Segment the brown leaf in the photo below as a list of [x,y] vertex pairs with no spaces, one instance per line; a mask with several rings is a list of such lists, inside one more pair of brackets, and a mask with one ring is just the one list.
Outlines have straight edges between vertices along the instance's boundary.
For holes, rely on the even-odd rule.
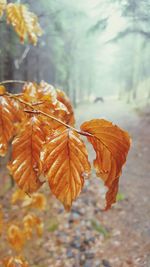
[[12,145],[12,160],[8,165],[10,172],[20,188],[24,191],[28,193],[31,193],[38,190],[39,187],[43,184],[39,179],[39,177],[42,171],[42,165],[40,159],[40,152],[42,148],[42,146],[44,142],[44,136],[42,131],[40,127],[40,122],[37,117],[33,117],[28,121],[26,122],[22,128],[19,133],[15,138]]
[[0,156],[5,156],[6,153],[8,148],[8,143],[12,137],[14,133],[14,127],[13,123],[14,119],[12,111],[12,107],[11,102],[8,98],[4,96],[0,96]]
[[90,165],[88,161],[87,151],[83,142],[77,133],[73,131],[62,127],[62,130],[58,131],[55,135],[54,134],[44,148],[43,154],[44,172],[48,179],[50,187],[52,192],[63,204],[66,210],[69,210],[72,204],[72,201],[75,200],[80,193],[82,189],[84,182],[84,176],[89,175],[90,169]]
[[83,123],[81,126],[81,130],[91,134],[91,136],[87,136],[88,140],[93,146],[96,153],[96,158],[94,161],[94,166],[96,170],[97,175],[101,177],[108,188],[108,191],[106,195],[106,209],[110,208],[112,204],[116,201],[116,195],[118,191],[118,186],[119,176],[121,175],[122,167],[126,160],[127,154],[130,147],[130,138],[127,132],[126,132],[110,122],[102,119],[96,119]]

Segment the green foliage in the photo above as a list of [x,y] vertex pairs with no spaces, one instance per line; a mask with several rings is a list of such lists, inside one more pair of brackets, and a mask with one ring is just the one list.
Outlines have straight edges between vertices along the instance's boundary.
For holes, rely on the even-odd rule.
[[93,228],[95,230],[101,234],[106,238],[108,238],[110,235],[110,233],[106,227],[102,225],[97,221],[95,220],[91,220],[91,225]]
[[119,202],[125,200],[125,198],[126,198],[124,194],[119,192],[117,195],[116,199],[118,203]]

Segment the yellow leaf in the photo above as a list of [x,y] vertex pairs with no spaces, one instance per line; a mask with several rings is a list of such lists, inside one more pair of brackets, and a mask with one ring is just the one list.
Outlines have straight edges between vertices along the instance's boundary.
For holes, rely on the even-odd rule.
[[0,0],[0,19],[3,15],[4,11],[6,8],[7,1],[5,0]]
[[32,200],[31,207],[33,207],[41,210],[45,210],[46,206],[46,197],[41,193],[34,193],[32,197]]
[[46,197],[41,193],[33,193],[31,197],[26,197],[23,202],[22,205],[23,207],[27,207],[34,208],[41,210],[45,210],[46,208]]
[[29,214],[28,214],[23,218],[24,232],[24,233],[27,239],[31,239],[34,226],[35,222],[35,219],[33,215]]
[[75,200],[80,193],[84,183],[84,176],[88,176],[90,171],[90,165],[88,161],[87,151],[83,142],[77,133],[68,129],[62,129],[63,130],[56,132],[45,146],[43,153],[44,172],[48,179],[50,187],[52,192],[63,204],[67,211],[69,210],[72,204],[72,201]]
[[16,33],[19,35],[21,42],[24,42],[27,37],[33,45],[36,45],[38,37],[42,35],[42,31],[38,22],[38,19],[36,15],[28,10],[28,9],[25,5],[14,3],[15,4],[11,3],[7,5],[6,9],[7,19],[8,23],[12,24],[12,25],[15,29]]
[[116,202],[116,197],[118,190],[118,186],[119,176],[121,175],[122,167],[125,163],[129,148],[130,148],[130,138],[127,132],[126,132],[110,122],[102,119],[96,119],[83,123],[81,126],[81,130],[92,135],[87,137],[89,141],[93,146],[96,153],[96,158],[94,161],[94,166],[96,170],[97,175],[101,177],[108,188],[108,191],[106,195],[106,209],[110,208],[113,203]]
[[12,161],[8,164],[8,168],[14,179],[18,185],[24,192],[31,193],[37,191],[39,187],[44,183],[39,180],[39,177],[42,171],[42,166],[40,158],[40,154],[44,141],[44,136],[42,131],[40,127],[40,121],[35,117],[31,117],[30,120],[25,123],[19,133],[15,138],[12,144]]
[[43,234],[43,224],[40,219],[36,216],[32,214],[29,214],[27,215],[23,218],[24,232],[25,235],[28,240],[30,240],[32,237],[34,229],[39,237],[40,236]]
[[11,203],[14,204],[19,201],[21,200],[25,200],[24,199],[26,196],[25,192],[19,189],[20,190],[17,190],[12,194]]

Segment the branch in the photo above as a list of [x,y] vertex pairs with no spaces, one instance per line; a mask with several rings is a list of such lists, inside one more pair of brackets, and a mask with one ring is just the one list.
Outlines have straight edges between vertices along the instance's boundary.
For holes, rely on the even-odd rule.
[[147,32],[143,30],[139,29],[133,29],[127,28],[126,30],[120,32],[120,34],[119,32],[117,36],[107,42],[108,43],[116,42],[117,41],[125,37],[129,34],[139,34],[146,38],[147,39],[149,39],[150,37],[150,32]]
[[11,83],[15,83],[24,84],[28,81],[16,80],[8,80],[0,82],[0,85]]
[[[32,109],[33,110],[25,110],[25,112],[34,114],[38,115],[42,115],[46,117],[56,121],[67,128],[68,128],[76,132],[81,135],[86,136],[94,136],[89,133],[79,130],[67,124],[59,119],[36,108],[35,109],[35,104],[32,104],[23,100],[18,97],[21,96],[17,94],[15,95],[7,92],[4,94],[3,95],[13,99],[28,107]],[[13,81],[15,82],[24,83],[23,81]],[[12,80],[11,82],[13,82]],[[2,84],[1,82],[0,84]],[[3,83],[4,85],[4,82]]]

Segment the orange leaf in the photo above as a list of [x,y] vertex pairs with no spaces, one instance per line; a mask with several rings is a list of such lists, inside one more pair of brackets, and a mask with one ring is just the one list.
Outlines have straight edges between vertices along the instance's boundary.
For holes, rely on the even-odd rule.
[[[65,118],[69,115],[67,107],[62,102],[58,101],[57,97],[57,93],[55,88],[51,85],[43,81],[41,81],[38,87],[38,97],[42,102],[43,100],[43,104],[39,105],[39,109],[47,113],[48,114],[55,116],[56,118],[60,118],[61,120],[65,121]],[[55,121],[50,122],[53,124],[54,122]],[[57,125],[58,127],[58,122]]]
[[31,207],[42,210],[45,210],[46,208],[46,198],[44,194],[40,193],[35,193],[32,198],[32,200]]
[[28,263],[21,257],[16,257],[10,256],[5,258],[2,260],[2,261],[4,265],[4,267],[29,267]]
[[12,225],[9,226],[7,234],[8,236],[8,240],[12,247],[17,251],[21,251],[25,243],[25,238],[24,234],[21,230],[17,225],[12,224]]
[[116,201],[116,195],[118,190],[118,186],[119,176],[121,175],[122,167],[126,160],[127,154],[130,147],[130,139],[128,133],[124,131],[115,125],[108,121],[101,119],[96,119],[83,123],[80,129],[92,135],[87,137],[89,142],[92,144],[96,153],[96,158],[94,161],[94,166],[96,170],[97,175],[101,177],[108,188],[108,191],[106,195],[106,209],[110,208],[112,204]]
[[0,237],[3,231],[4,220],[4,216],[2,211],[2,207],[0,204]]
[[36,117],[32,117],[29,121],[26,122],[22,128],[19,133],[15,138],[13,142],[12,149],[12,160],[8,165],[10,172],[13,176],[14,179],[22,190],[28,193],[31,193],[38,190],[38,188],[44,183],[39,180],[39,177],[42,171],[42,165],[40,159],[40,153],[42,146],[44,142],[44,136],[42,131],[40,127],[40,122]]
[[72,201],[75,200],[80,193],[84,183],[84,176],[89,175],[90,169],[90,165],[88,161],[87,151],[83,142],[77,133],[73,131],[62,127],[62,130],[58,131],[55,135],[51,137],[49,143],[47,143],[43,152],[43,160],[44,166],[43,170],[48,179],[50,187],[53,193],[63,204],[67,211],[69,210],[72,204]]
[[31,214],[27,214],[23,219],[24,231],[24,233],[27,239],[30,240],[32,237],[34,229],[35,230],[37,235],[40,237],[42,236],[43,232],[43,227],[44,225],[42,221],[36,216]]
[[20,123],[25,120],[26,120],[28,116],[27,117],[27,113],[24,112],[23,107],[23,106],[19,101],[12,99],[11,102],[12,106],[12,110],[14,118],[15,125],[16,131],[16,133],[18,129],[16,129],[20,127],[19,123]]
[[8,143],[12,137],[14,133],[14,127],[13,122],[14,118],[13,117],[11,101],[6,97],[4,96],[0,96],[0,156],[5,156],[6,153],[8,148]]
[[69,124],[70,125],[74,125],[75,123],[75,119],[74,115],[73,108],[69,99],[65,93],[61,90],[58,89],[56,90],[57,94],[57,99],[65,106],[66,106],[67,109],[69,113],[67,117],[65,122]]
[[44,194],[40,193],[36,192],[38,193],[33,193],[31,197],[29,197],[27,196],[24,200],[22,204],[22,207],[26,207],[35,208],[41,210],[45,210],[46,208],[46,198]]
[[20,190],[16,190],[12,195],[11,202],[11,204],[15,204],[19,201],[23,201],[24,200],[26,196],[25,192],[19,189]]
[[6,92],[6,88],[2,85],[0,85],[0,95],[4,94]]

